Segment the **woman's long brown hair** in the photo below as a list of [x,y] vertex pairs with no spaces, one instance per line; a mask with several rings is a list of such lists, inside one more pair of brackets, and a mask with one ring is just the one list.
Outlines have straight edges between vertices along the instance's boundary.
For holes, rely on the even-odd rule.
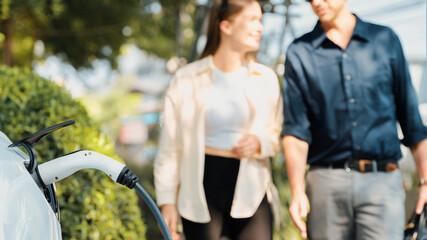
[[220,38],[220,32],[219,25],[221,21],[230,19],[230,17],[242,11],[244,7],[257,0],[216,0],[210,11],[209,24],[208,22],[207,40],[206,45],[202,53],[200,59],[214,54],[217,50],[220,44],[221,39]]

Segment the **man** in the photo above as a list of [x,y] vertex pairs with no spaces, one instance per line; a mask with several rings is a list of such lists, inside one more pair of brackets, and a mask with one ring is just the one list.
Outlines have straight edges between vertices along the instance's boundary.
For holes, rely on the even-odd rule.
[[[403,239],[404,213],[404,203],[405,195],[402,185],[401,175],[396,163],[401,156],[397,125],[398,121],[404,134],[403,144],[411,147],[421,184],[415,211],[420,213],[427,199],[427,130],[420,117],[416,95],[411,82],[406,61],[397,35],[389,28],[365,22],[360,19],[349,11],[346,0],[314,0],[309,1],[319,20],[313,31],[295,40],[288,49],[285,65],[284,85],[285,123],[282,133],[285,158],[292,192],[292,199],[289,211],[303,238],[318,239]],[[307,162],[311,167],[307,173],[305,186],[304,176]],[[308,213],[307,226],[304,220]]]

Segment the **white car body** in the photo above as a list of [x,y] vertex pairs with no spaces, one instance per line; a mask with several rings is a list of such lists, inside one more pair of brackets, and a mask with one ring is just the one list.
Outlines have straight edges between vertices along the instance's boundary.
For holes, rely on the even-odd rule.
[[28,161],[29,157],[19,149],[15,147],[11,148],[7,147],[12,143],[6,135],[0,131],[0,239],[11,240],[37,240],[44,239],[53,240],[62,239],[61,234],[61,226],[54,212],[44,195],[31,176],[24,165],[24,161]]

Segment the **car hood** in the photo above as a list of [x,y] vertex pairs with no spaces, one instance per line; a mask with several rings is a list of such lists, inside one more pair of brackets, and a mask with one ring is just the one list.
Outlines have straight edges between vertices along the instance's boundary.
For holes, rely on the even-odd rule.
[[18,148],[9,148],[8,146],[12,143],[6,135],[0,131],[0,226],[0,239],[61,239],[61,231],[60,224],[45,197],[26,169],[23,161],[28,160],[28,156]]

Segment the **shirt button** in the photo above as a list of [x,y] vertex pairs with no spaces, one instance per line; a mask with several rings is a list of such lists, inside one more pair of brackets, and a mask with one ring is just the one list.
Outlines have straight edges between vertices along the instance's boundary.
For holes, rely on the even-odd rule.
[[347,53],[343,53],[342,56],[343,58],[347,58],[348,54],[347,56]]
[[346,75],[345,78],[347,80],[351,80],[351,76],[350,75]]
[[356,150],[360,150],[360,146],[356,146]]
[[357,122],[353,122],[353,126],[355,127],[359,124]]
[[352,97],[349,101],[351,102],[349,103],[355,103],[355,99],[353,98]]

